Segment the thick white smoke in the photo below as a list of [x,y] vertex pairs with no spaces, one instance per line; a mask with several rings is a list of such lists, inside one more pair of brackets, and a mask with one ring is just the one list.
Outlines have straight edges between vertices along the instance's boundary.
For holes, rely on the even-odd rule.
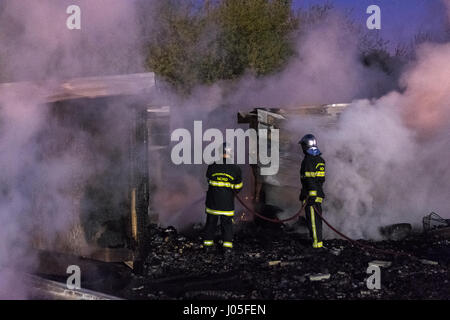
[[324,140],[324,152],[328,162],[328,179],[326,188],[329,196],[326,206],[330,220],[353,237],[376,238],[378,234],[377,230],[379,226],[392,223],[409,222],[417,225],[421,223],[421,218],[432,211],[447,217],[450,210],[450,201],[448,197],[450,190],[450,172],[447,160],[450,156],[450,44],[424,44],[418,51],[417,60],[403,76],[401,80],[406,90],[401,93],[393,92],[375,101],[355,101],[342,116],[337,129],[318,133]]
[[[377,238],[377,226],[397,222],[420,222],[421,217],[433,210],[445,216],[450,210],[448,165],[450,137],[449,133],[450,51],[449,44],[425,44],[419,49],[417,59],[402,76],[403,92],[392,92],[377,100],[357,100],[342,116],[337,128],[313,132],[318,136],[327,164],[327,172],[325,212],[330,221],[353,237]],[[2,82],[44,80],[142,71],[141,39],[138,31],[135,1],[109,0],[82,1],[24,0],[3,0],[0,4],[0,61]],[[257,106],[276,106],[344,102],[376,95],[380,84],[390,86],[391,79],[375,70],[362,67],[358,57],[356,39],[334,15],[315,27],[298,41],[298,54],[284,71],[274,76],[263,78],[246,77],[231,87],[220,83],[208,88],[198,88],[189,99],[175,98],[173,128],[182,127],[191,128],[193,120],[205,120],[209,127],[232,128],[236,126],[236,111]],[[81,145],[74,145],[64,153],[43,162],[36,140],[48,123],[50,113],[44,102],[49,89],[44,85],[37,89],[26,88],[12,92],[0,89],[0,161],[4,172],[1,177],[0,234],[0,266],[29,267],[36,263],[27,251],[28,233],[33,227],[33,206],[37,200],[50,215],[49,238],[54,230],[62,230],[71,223],[71,216],[64,215],[75,205],[69,190],[77,178],[82,181],[91,173],[80,151]],[[201,204],[190,212],[180,212],[204,190],[204,166],[186,166],[170,172],[167,183],[155,197],[157,208],[169,215],[175,212],[188,215],[192,221],[203,218],[203,208]],[[25,293],[10,272],[0,269],[0,297],[24,297]],[[69,31],[66,27],[66,7],[76,3],[82,8],[82,31]],[[166,216],[166,223],[185,224],[187,218]],[[299,121],[298,135],[306,133]],[[35,186],[41,187],[40,197],[36,196]],[[209,115],[204,113],[218,108],[217,112]],[[112,117],[111,124],[122,119]],[[80,133],[79,141],[86,138]]]
[[33,144],[33,139],[43,124],[46,116],[45,110],[41,111],[35,103],[28,98],[28,94],[32,93],[34,98],[39,97],[39,92],[31,92],[27,91],[14,94],[8,94],[2,93],[0,114],[1,120],[0,150],[1,150],[0,162],[3,169],[0,181],[2,187],[0,210],[0,222],[1,226],[0,239],[0,298],[20,298],[25,294],[25,290],[18,277],[14,277],[8,267],[15,266],[26,269],[33,260],[29,255],[27,241],[29,241],[28,235],[32,225],[32,217],[30,193],[27,183],[29,183],[29,174],[33,174],[35,150]]
[[[308,26],[308,30],[296,35],[296,54],[281,73],[265,77],[256,77],[249,73],[235,83],[217,83],[211,86],[200,86],[194,89],[192,94],[187,98],[173,97],[172,128],[185,128],[192,130],[193,120],[203,120],[204,128],[220,128],[225,134],[225,128],[237,128],[237,111],[250,110],[255,107],[287,107],[299,105],[329,103],[349,101],[355,98],[376,95],[381,83],[389,87],[392,81],[388,76],[376,70],[364,67],[359,60],[359,55],[357,37],[348,26],[344,17],[335,12],[326,17],[321,23]],[[158,199],[167,199],[167,189],[172,191],[178,201],[157,201],[163,223],[183,227],[195,221],[200,221],[204,216],[203,202],[186,210],[190,203],[205,194],[206,187],[204,178],[205,166],[185,165],[171,169],[169,175],[173,174],[173,178],[168,177],[168,188],[158,188]],[[189,174],[184,183],[178,178],[184,174]],[[251,181],[248,172],[246,172],[246,178]],[[172,182],[177,179],[176,187]],[[244,125],[243,129],[249,128]],[[198,181],[193,185],[194,180]]]
[[241,80],[233,89],[233,93],[227,96],[227,102],[245,107],[254,106],[277,106],[287,107],[292,106],[321,104],[351,101],[356,98],[361,98],[377,96],[393,87],[395,79],[378,69],[365,67],[361,62],[361,54],[358,43],[360,36],[357,30],[350,26],[346,18],[338,12],[332,10],[320,21],[311,25],[301,25],[301,33],[296,35],[296,54],[282,72],[264,78],[248,76]]
[[[20,277],[7,270],[32,270],[37,263],[29,249],[37,227],[41,230],[40,237],[47,242],[58,241],[57,232],[67,233],[77,217],[80,201],[76,192],[82,192],[82,186],[95,170],[108,164],[97,156],[94,169],[87,148],[90,137],[88,131],[72,132],[68,123],[62,124],[55,120],[46,99],[52,92],[55,81],[76,77],[131,73],[144,71],[135,1],[107,0],[81,0],[61,1],[5,0],[0,2],[0,82],[37,81],[33,85],[29,83],[1,85],[0,90],[0,163],[2,167],[0,205],[0,298],[25,298],[27,293],[24,287],[20,285]],[[69,30],[66,25],[67,14],[66,10],[69,5],[78,5],[81,9],[81,30]],[[110,116],[107,120],[110,127],[120,127],[124,116],[119,112],[109,112]],[[45,131],[50,129],[53,134],[50,140]],[[105,106],[116,110],[121,106]],[[111,141],[123,138],[110,136]]]
[[[364,100],[360,98],[377,96],[395,86],[395,79],[375,69],[363,67],[358,52],[357,36],[346,24],[339,14],[330,14],[326,19],[315,25],[303,36],[299,38],[296,55],[284,71],[274,76],[259,78],[247,76],[230,89],[227,85],[217,84],[212,88],[198,88],[194,97],[184,105],[188,114],[203,112],[224,105],[228,107],[217,109],[222,126],[236,127],[236,120],[225,120],[238,109],[243,110],[257,106],[282,107],[327,103],[354,102],[342,115],[336,128],[324,128],[318,123],[304,119],[291,119],[289,126],[299,133],[297,138],[310,131],[318,136],[321,148],[327,161],[327,172],[325,212],[329,220],[343,231],[356,238],[379,238],[379,226],[400,222],[420,223],[423,216],[434,210],[445,216],[450,212],[448,159],[449,155],[450,61],[449,44],[426,43],[418,48],[415,59],[404,71],[400,81],[401,91],[393,91],[378,99]],[[188,127],[193,118],[187,117],[184,127]],[[217,98],[209,101],[199,98],[204,96]],[[336,237],[331,231],[326,230],[327,237]],[[201,218],[201,208],[196,208]],[[202,173],[199,169],[198,176],[202,179]],[[190,201],[185,197],[184,205]],[[182,224],[182,216],[178,222]],[[206,104],[208,108],[200,107]]]
[[[138,21],[136,13],[136,1],[106,0],[89,1],[85,0],[68,1],[70,0],[54,1],[45,0],[39,2],[28,0],[15,1],[5,0],[0,5],[1,12],[0,29],[1,40],[0,55],[2,59],[2,79],[6,78],[10,82],[14,81],[47,80],[51,78],[67,78],[79,76],[126,73],[143,71],[143,59],[139,52],[139,44]],[[71,5],[78,5],[81,10],[81,30],[69,30],[66,25],[66,21],[69,17],[65,10]]]

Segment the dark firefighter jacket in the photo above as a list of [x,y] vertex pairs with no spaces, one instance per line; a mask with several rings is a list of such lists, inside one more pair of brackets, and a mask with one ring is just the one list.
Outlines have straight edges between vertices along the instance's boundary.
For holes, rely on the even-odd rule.
[[239,192],[243,186],[240,166],[233,164],[221,164],[215,163],[208,166],[206,176],[208,180],[209,187],[207,192],[206,203],[206,212],[210,214],[232,216],[234,215],[234,198],[235,192]]
[[308,196],[315,202],[322,202],[323,198],[325,198],[325,195],[323,191],[323,184],[325,181],[325,162],[323,158],[319,155],[315,156],[306,153],[304,158],[301,164],[300,174],[301,178],[302,188],[300,196],[301,201],[305,200]]

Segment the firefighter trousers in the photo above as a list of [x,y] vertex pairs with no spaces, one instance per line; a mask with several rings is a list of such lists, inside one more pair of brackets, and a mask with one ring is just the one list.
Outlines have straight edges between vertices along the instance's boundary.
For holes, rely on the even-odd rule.
[[323,247],[322,236],[322,220],[315,210],[319,210],[319,213],[322,214],[322,208],[320,203],[314,203],[314,205],[307,205],[305,208],[305,216],[311,239],[312,239],[314,249],[315,248],[319,248]]
[[205,247],[214,245],[214,241],[217,224],[220,218],[220,222],[222,231],[223,246],[227,248],[233,248],[233,216],[217,215],[207,213],[207,218],[204,233],[204,245]]

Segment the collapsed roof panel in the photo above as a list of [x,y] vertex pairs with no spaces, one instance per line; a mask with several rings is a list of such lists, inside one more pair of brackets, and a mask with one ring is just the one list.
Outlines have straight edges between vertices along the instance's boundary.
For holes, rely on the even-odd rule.
[[46,102],[54,102],[80,98],[98,98],[110,96],[128,95],[149,94],[156,88],[156,79],[154,73],[139,73],[137,74],[120,75],[93,77],[77,78],[59,81],[51,81],[38,83],[34,82],[0,83],[0,95],[9,91],[20,91],[30,89],[40,89],[45,88],[49,93],[46,98]]

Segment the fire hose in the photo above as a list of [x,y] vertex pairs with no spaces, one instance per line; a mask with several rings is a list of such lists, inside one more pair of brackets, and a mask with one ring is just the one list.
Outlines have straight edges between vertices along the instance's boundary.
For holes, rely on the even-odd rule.
[[[325,219],[318,208],[314,204],[313,208],[315,212],[330,229],[338,235],[353,244],[359,247],[365,251],[371,250],[379,253],[397,256],[403,256],[411,258],[413,260],[420,260],[420,259],[408,253],[403,252],[399,252],[391,250],[387,250],[376,248],[372,246],[362,244],[352,239],[336,229]],[[257,217],[263,220],[274,223],[279,223],[281,224],[286,222],[291,221],[299,217],[307,204],[307,199],[303,204],[299,211],[296,214],[289,218],[283,219],[272,219],[264,216],[252,209],[243,201],[235,191],[235,196],[242,205],[245,208],[252,214]],[[195,205],[196,204],[205,198],[203,196],[195,201]]]
[[336,229],[325,219],[323,217],[315,205],[313,207],[315,212],[330,229],[340,236],[353,244],[358,246],[362,248],[363,250],[365,249],[375,251],[383,254],[387,254],[397,256],[405,256],[410,258],[414,260],[420,260],[420,259],[408,253],[403,252],[399,252],[391,250],[385,250],[362,244],[350,238],[342,233]]
[[249,208],[245,203],[238,195],[239,194],[235,193],[236,197],[241,204],[251,213],[261,219],[267,221],[274,223],[281,223],[279,224],[293,220],[300,216],[306,205],[306,200],[305,202],[302,206],[301,208],[296,214],[289,218],[280,220],[281,219],[272,219],[264,216]]
[[[370,250],[384,254],[392,255],[397,256],[405,256],[410,258],[414,260],[420,260],[420,259],[408,253],[403,252],[399,252],[391,250],[385,250],[362,244],[350,238],[336,229],[324,218],[318,209],[314,204],[313,208],[315,212],[330,229],[338,235],[355,245],[361,248],[366,251]],[[275,223],[282,223],[293,220],[299,216],[304,209],[307,203],[307,199],[303,204],[300,210],[296,214],[289,218],[281,220],[279,219],[272,219],[265,217],[248,207],[245,203],[239,196],[237,193],[235,193],[236,197],[241,204],[252,214],[257,217],[264,220]]]

